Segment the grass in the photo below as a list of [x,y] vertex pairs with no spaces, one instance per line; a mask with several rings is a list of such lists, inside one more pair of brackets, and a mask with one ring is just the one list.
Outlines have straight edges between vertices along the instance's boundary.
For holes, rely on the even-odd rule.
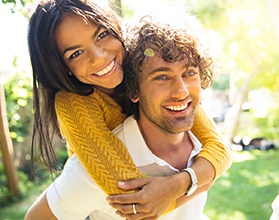
[[[231,167],[223,176],[218,179],[212,187],[209,192],[208,200],[206,205],[205,212],[211,220],[258,220],[269,219],[272,211],[271,208],[271,204],[273,200],[278,193],[279,185],[279,171],[278,167],[279,157],[279,150],[275,151],[251,151],[233,152],[234,163]],[[21,201],[0,209],[0,220],[22,220],[27,210],[36,198],[46,187],[48,183],[45,183],[44,185],[33,188],[28,194],[25,199]]]
[[272,202],[278,193],[279,185],[279,171],[278,167],[279,157],[279,151],[259,151],[251,151],[233,152],[234,161],[230,169],[223,176],[218,179],[210,190],[206,207],[205,212],[212,220],[258,220],[269,219],[272,212],[271,205]]

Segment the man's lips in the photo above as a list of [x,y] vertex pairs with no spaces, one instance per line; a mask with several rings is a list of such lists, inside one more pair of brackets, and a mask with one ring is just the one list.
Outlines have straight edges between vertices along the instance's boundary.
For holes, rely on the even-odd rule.
[[188,106],[190,102],[187,102],[187,103],[179,105],[173,105],[163,106],[167,109],[173,111],[178,111],[176,112],[181,111],[182,111],[186,109],[187,109]]

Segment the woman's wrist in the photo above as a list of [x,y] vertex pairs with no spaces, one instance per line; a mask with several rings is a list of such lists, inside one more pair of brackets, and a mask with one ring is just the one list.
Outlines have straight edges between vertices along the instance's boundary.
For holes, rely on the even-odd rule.
[[181,172],[173,176],[174,178],[173,182],[175,183],[176,191],[177,189],[178,196],[177,198],[181,196],[184,196],[186,192],[189,188],[191,185],[191,180],[190,175],[186,172]]

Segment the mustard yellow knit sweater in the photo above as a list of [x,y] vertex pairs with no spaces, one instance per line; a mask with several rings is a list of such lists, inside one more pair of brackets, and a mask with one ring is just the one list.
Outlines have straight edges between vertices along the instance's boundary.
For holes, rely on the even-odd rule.
[[[145,177],[134,164],[126,148],[120,140],[114,136],[111,130],[121,123],[127,117],[121,113],[121,108],[113,99],[96,89],[94,93],[88,96],[80,96],[76,94],[62,91],[57,93],[55,101],[55,105],[61,132],[68,144],[69,155],[74,153],[80,161],[88,173],[104,192],[108,194],[113,194],[126,193],[117,187],[117,182],[120,181]],[[228,150],[224,145],[212,122],[206,115],[200,107],[196,115],[192,131],[203,144],[203,148],[198,157],[203,157],[210,161],[215,168],[216,172],[215,178],[221,175],[230,166],[231,162],[230,154]]]

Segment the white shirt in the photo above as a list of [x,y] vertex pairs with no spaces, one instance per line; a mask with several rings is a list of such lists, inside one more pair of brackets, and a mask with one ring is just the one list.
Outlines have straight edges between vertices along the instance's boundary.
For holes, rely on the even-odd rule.
[[[123,219],[114,213],[116,210],[109,206],[105,199],[107,196],[96,184],[87,173],[74,154],[67,162],[61,175],[51,184],[47,190],[47,199],[50,207],[55,216],[61,220],[68,220],[85,219],[90,213],[90,219],[109,220]],[[178,173],[179,171],[166,162],[155,155],[151,152],[145,143],[135,119],[132,116],[127,118],[124,122],[114,130],[115,135],[121,140],[127,148],[134,162],[140,170],[150,176],[164,176]],[[162,216],[159,220],[175,220],[182,219],[197,220],[202,219],[204,215],[203,212],[207,197],[207,193],[205,192],[200,194],[182,206],[169,213]],[[195,136],[190,132],[188,132],[193,143],[194,147],[189,158],[188,166],[192,165],[195,159],[195,157],[200,151],[202,147],[201,144]]]
[[272,203],[272,206],[273,212],[270,218],[270,220],[279,220],[279,194],[274,200]]

